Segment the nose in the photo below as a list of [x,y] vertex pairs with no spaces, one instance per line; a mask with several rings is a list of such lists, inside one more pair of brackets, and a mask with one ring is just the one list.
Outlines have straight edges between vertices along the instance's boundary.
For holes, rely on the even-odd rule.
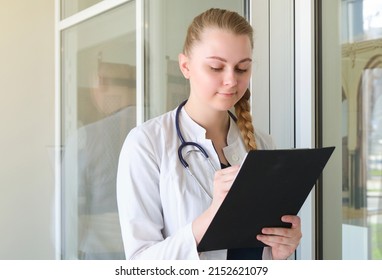
[[229,86],[236,86],[237,84],[237,77],[235,72],[233,68],[232,70],[228,70],[225,72],[224,79],[224,85]]

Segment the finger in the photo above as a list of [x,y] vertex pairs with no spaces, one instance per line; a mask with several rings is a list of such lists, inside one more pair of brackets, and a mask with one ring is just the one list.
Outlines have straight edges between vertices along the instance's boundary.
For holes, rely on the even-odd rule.
[[238,170],[239,169],[234,168],[233,169],[227,170],[224,169],[216,171],[215,175],[215,179],[222,182],[227,182],[234,181],[232,180],[236,177]]
[[297,247],[299,243],[299,239],[290,238],[285,236],[271,235],[261,235],[261,234],[257,236],[257,239],[267,245],[270,246],[274,247],[275,245],[280,246],[286,246],[295,248]]
[[272,247],[276,245],[280,246],[282,245],[286,246],[290,246],[294,244],[289,241],[289,238],[287,238],[280,236],[262,235],[258,235],[257,238],[260,241],[269,246],[273,246]]
[[278,243],[266,240],[260,240],[261,242],[270,247],[274,248],[278,247],[279,249],[281,246],[285,246],[286,245],[281,245]]
[[262,230],[262,234],[268,236],[275,236],[284,237],[289,239],[288,243],[290,244],[299,243],[302,237],[302,234],[300,230],[299,229],[283,228],[265,228],[263,229]]
[[232,183],[233,179],[233,177],[228,175],[216,174],[214,179],[216,183],[221,184],[228,185]]
[[284,222],[289,223],[293,226],[290,227],[293,229],[300,228],[301,224],[301,222],[300,217],[293,215],[285,215],[281,217],[281,220]]
[[263,235],[270,236],[280,236],[289,237],[293,237],[293,232],[295,231],[288,228],[281,228],[277,227],[279,228],[263,228],[261,232]]
[[232,175],[232,174],[236,175],[240,167],[239,165],[235,165],[233,166],[219,170],[221,171],[221,174],[226,175]]
[[263,243],[268,246],[272,248],[272,254],[275,259],[285,259],[289,257],[295,251],[298,246],[299,243],[295,243],[287,244],[289,243],[278,242],[279,240],[274,241],[274,239],[263,236],[259,236],[258,239]]

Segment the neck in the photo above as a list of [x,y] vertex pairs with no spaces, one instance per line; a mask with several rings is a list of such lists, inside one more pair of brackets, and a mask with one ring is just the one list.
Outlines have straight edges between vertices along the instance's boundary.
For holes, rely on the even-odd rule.
[[223,150],[227,145],[227,138],[229,127],[230,118],[227,111],[220,111],[214,110],[200,106],[192,106],[192,103],[187,102],[185,106],[185,110],[192,119],[204,128],[206,129],[206,138],[211,140],[218,156],[220,162],[227,165],[228,163]]
[[198,106],[193,106],[188,101],[185,105],[185,109],[187,113],[192,119],[206,130],[206,138],[214,140],[215,139],[225,139],[228,133],[229,125],[229,115],[227,111],[215,111]]

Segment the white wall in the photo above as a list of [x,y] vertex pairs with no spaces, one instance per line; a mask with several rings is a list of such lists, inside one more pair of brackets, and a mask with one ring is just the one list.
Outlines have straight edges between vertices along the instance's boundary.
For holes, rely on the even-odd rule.
[[54,253],[54,175],[52,163],[49,157],[49,153],[54,144],[54,1],[50,0],[18,1],[6,0],[0,0],[0,83],[1,87],[0,94],[0,156],[0,259],[54,259]]

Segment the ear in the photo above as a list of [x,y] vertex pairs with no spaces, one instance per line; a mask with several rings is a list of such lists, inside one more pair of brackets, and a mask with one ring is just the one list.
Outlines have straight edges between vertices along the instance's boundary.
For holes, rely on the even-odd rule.
[[183,76],[187,79],[189,79],[190,76],[189,72],[189,60],[187,56],[185,54],[181,53],[178,56],[179,65],[180,69],[183,74]]

